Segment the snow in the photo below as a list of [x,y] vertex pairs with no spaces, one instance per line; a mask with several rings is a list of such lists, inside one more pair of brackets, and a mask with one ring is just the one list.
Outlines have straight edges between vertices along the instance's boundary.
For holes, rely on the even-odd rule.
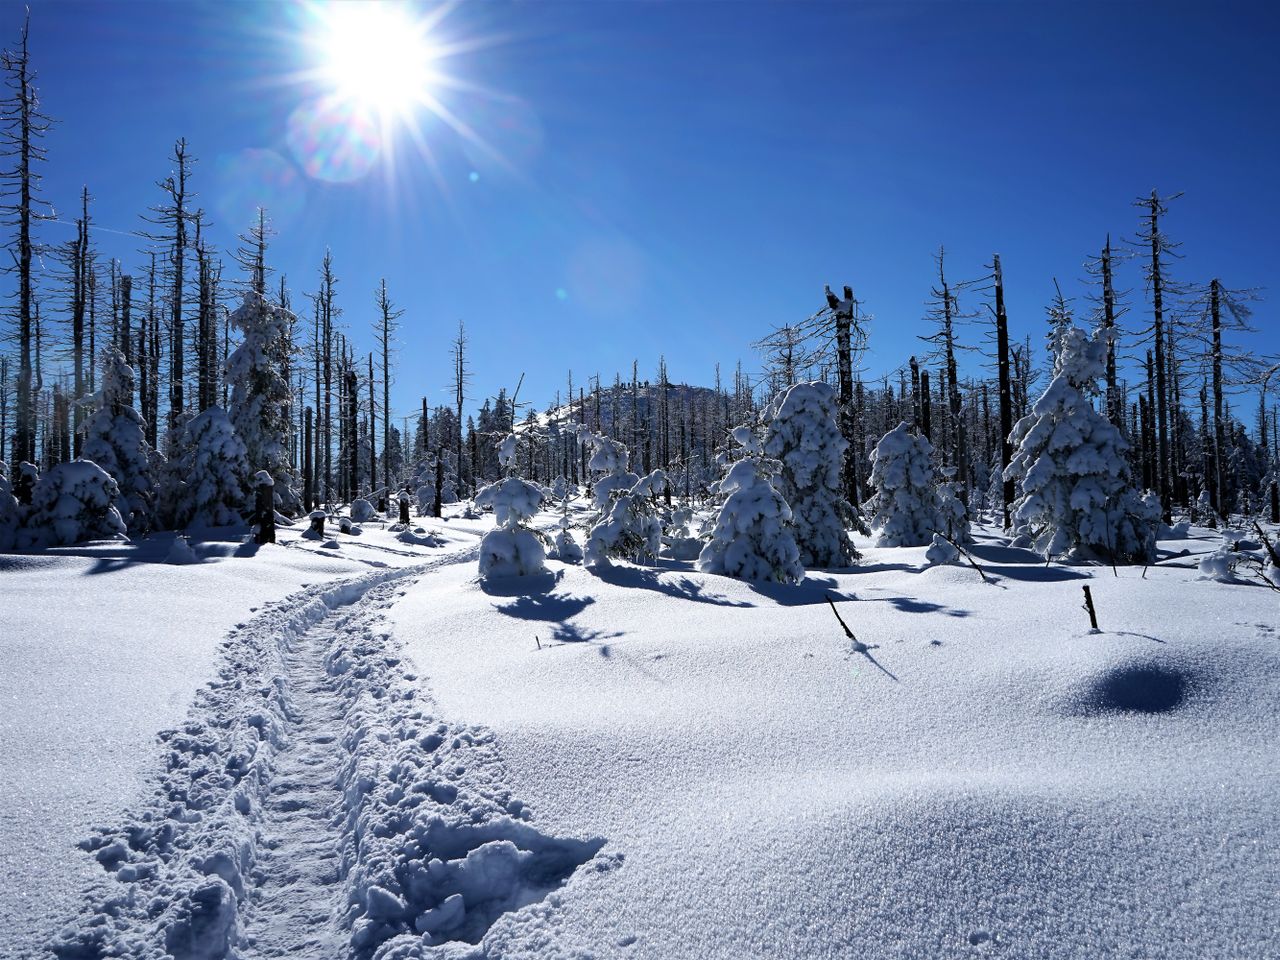
[[[991,583],[965,561],[930,563],[932,547],[878,548],[862,537],[860,568],[808,572],[797,585],[725,578],[670,559],[593,571],[551,559],[537,578],[476,578],[480,544],[498,517],[468,518],[457,507],[411,531],[372,520],[361,536],[332,532],[333,551],[282,525],[279,546],[158,534],[134,544],[116,542],[0,557],[0,698],[4,711],[0,779],[0,954],[44,957],[61,928],[66,955],[357,958],[780,958],[1033,956],[1039,958],[1268,956],[1279,920],[1280,827],[1274,820],[1280,655],[1276,594],[1257,578],[1199,579],[1199,561],[1223,545],[1222,534],[1193,527],[1146,568],[1051,563],[977,523],[968,549]],[[538,513],[518,497],[504,521],[532,535],[587,519],[581,502]],[[1225,548],[1261,569],[1260,545],[1239,538]],[[1090,585],[1102,629],[1090,631],[1081,586]],[[759,449],[750,447],[742,463],[761,470]]]
[[[173,555],[184,552],[173,534],[158,534],[138,544],[116,542],[52,549],[38,554],[0,555],[0,654],[6,666],[0,674],[0,770],[7,772],[0,784],[0,956],[49,956],[39,947],[78,914],[86,897],[107,890],[102,868],[76,846],[98,823],[112,823],[148,792],[147,781],[158,766],[156,732],[180,725],[196,692],[213,674],[219,646],[225,635],[263,605],[300,589],[426,559],[380,534],[343,550],[343,556],[325,556],[295,539],[298,529],[279,529],[280,545],[257,546],[223,538],[226,532],[191,538],[189,547],[199,562],[173,565]],[[475,543],[475,534],[454,532],[444,525],[446,539],[456,548]]]
[[[392,611],[393,634],[420,669],[441,715],[484,724],[498,736],[513,790],[532,807],[541,830],[604,838],[602,853],[625,858],[617,871],[576,873],[561,892],[553,926],[538,940],[511,916],[496,923],[486,941],[492,957],[577,956],[645,958],[1034,956],[1044,958],[1266,956],[1280,918],[1275,892],[1280,832],[1270,812],[1280,779],[1273,752],[1280,725],[1274,692],[1280,677],[1275,595],[1265,588],[1196,581],[1194,564],[1174,555],[1151,569],[1054,566],[977,528],[973,556],[996,583],[986,585],[968,565],[924,568],[923,549],[865,549],[861,572],[812,575],[798,587],[748,584],[668,564],[655,571],[620,564],[606,581],[553,563],[554,580],[535,596],[492,596],[470,583],[465,571],[444,569]],[[1103,630],[1092,636],[1081,604],[1081,584],[1091,584]],[[865,649],[846,641],[825,600],[831,595]]]

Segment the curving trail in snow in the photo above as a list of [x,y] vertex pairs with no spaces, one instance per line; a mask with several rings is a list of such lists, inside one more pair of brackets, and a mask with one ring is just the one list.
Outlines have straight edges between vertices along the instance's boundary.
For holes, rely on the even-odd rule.
[[225,640],[217,679],[200,692],[183,727],[162,734],[166,752],[155,792],[122,824],[102,829],[81,844],[117,882],[49,947],[60,958],[132,957],[213,960],[217,958],[417,956],[435,946],[452,944],[450,955],[464,957],[500,917],[543,899],[585,862],[608,870],[618,861],[597,855],[604,841],[551,838],[531,827],[529,810],[510,794],[492,732],[438,721],[391,645],[381,617],[412,582],[438,566],[476,561],[477,549],[472,545],[416,567],[384,571],[302,592],[265,610]]

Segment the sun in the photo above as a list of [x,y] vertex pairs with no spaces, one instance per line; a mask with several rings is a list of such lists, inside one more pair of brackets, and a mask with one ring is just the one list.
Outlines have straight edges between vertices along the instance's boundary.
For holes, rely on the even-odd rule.
[[434,99],[432,91],[436,78],[434,66],[440,52],[430,35],[430,23],[414,16],[409,6],[389,2],[347,2],[327,4],[314,40],[320,77],[333,93],[357,107],[373,111],[383,116],[407,118]]

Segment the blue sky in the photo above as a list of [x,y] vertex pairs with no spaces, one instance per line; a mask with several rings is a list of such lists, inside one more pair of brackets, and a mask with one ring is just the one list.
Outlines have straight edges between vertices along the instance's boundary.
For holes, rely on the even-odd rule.
[[[404,313],[394,407],[408,414],[422,395],[444,403],[450,378],[447,342],[460,318],[467,323],[477,399],[526,375],[521,399],[548,402],[571,366],[577,381],[598,371],[607,382],[637,359],[644,378],[665,353],[674,379],[710,383],[715,363],[759,365],[749,345],[775,325],[802,319],[821,304],[822,284],[851,284],[873,317],[868,368],[893,371],[915,351],[940,243],[954,279],[980,276],[993,251],[1002,253],[1013,334],[1040,337],[1054,276],[1075,296],[1086,256],[1137,229],[1136,195],[1185,191],[1165,225],[1184,245],[1177,278],[1280,288],[1275,225],[1280,216],[1277,36],[1280,19],[1273,5],[1103,3],[487,3],[454,7],[435,30],[459,50],[440,65],[458,84],[439,98],[485,145],[482,149],[429,113],[418,118],[429,157],[405,134],[384,146],[365,176],[334,183],[289,127],[323,89],[289,78],[315,58],[306,41],[314,17],[299,3],[36,2],[32,4],[32,45],[45,110],[61,122],[49,138],[44,194],[70,220],[81,184],[92,190],[99,251],[140,269],[139,214],[157,199],[173,139],[184,135],[198,160],[193,185],[213,221],[212,241],[227,251],[257,202],[265,202],[279,230],[269,257],[301,303],[327,245],[334,254],[344,318],[360,350],[372,349],[373,289],[383,275]],[[1280,352],[1272,306],[1257,306],[1252,350]],[[1136,263],[1118,274],[1139,319],[1147,310]],[[21,8],[6,4],[5,38],[16,36]],[[71,226],[47,225],[48,241],[71,237]]]

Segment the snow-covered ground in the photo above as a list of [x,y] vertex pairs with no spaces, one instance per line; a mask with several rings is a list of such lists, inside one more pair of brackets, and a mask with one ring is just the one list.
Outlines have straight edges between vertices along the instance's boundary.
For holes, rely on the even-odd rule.
[[[300,539],[302,527],[279,528],[280,544],[260,547],[216,539],[191,541],[197,563],[169,564],[174,535],[158,535],[136,544],[102,543],[25,555],[0,555],[0,820],[0,957],[42,955],[50,934],[79,914],[89,886],[100,897],[106,884],[102,867],[77,847],[95,824],[113,824],[142,796],[159,769],[158,733],[182,722],[198,690],[213,677],[225,636],[265,605],[300,590],[422,561],[432,550],[403,543],[374,523],[357,536],[335,534],[336,548]],[[441,527],[454,549],[475,541],[473,524],[462,521]]]
[[[800,587],[753,586],[668,561],[651,569],[621,563],[599,575],[550,560],[548,576],[478,583],[478,538],[493,522],[455,518],[402,540],[375,522],[330,544],[284,528],[276,548],[196,542],[199,565],[165,565],[170,539],[0,557],[0,702],[4,709],[0,750],[0,955],[171,957],[865,957],[1269,957],[1280,922],[1280,830],[1273,815],[1280,788],[1280,595],[1262,586],[1199,580],[1193,554],[1213,549],[1215,534],[1162,543],[1164,561],[1148,569],[1053,566],[982,531],[972,553],[993,584],[966,565],[924,567],[924,548],[864,549],[863,566],[845,573],[811,572]],[[1082,585],[1091,585],[1102,632],[1089,632]],[[858,638],[846,639],[828,597]]]
[[[603,850],[625,857],[623,869],[573,879],[561,896],[554,944],[522,941],[515,926],[498,941],[505,956],[693,957],[941,957],[989,954],[1025,957],[1274,957],[1280,920],[1280,831],[1273,816],[1280,789],[1280,644],[1277,594],[1263,587],[1199,581],[1191,560],[1171,560],[1150,570],[1054,567],[987,537],[973,552],[995,584],[965,565],[922,569],[923,549],[869,550],[858,572],[811,575],[800,588],[756,587],[670,565],[657,570],[625,567],[603,577],[561,566],[537,588],[484,589],[466,568],[444,569],[411,592],[392,614],[396,631],[442,712],[495,730],[514,791],[532,806],[543,829],[606,840]],[[1082,602],[1082,585],[1091,584],[1103,632],[1091,635]],[[867,651],[854,651],[826,602],[829,595]],[[1209,542],[1174,541],[1166,549],[1207,549]]]

